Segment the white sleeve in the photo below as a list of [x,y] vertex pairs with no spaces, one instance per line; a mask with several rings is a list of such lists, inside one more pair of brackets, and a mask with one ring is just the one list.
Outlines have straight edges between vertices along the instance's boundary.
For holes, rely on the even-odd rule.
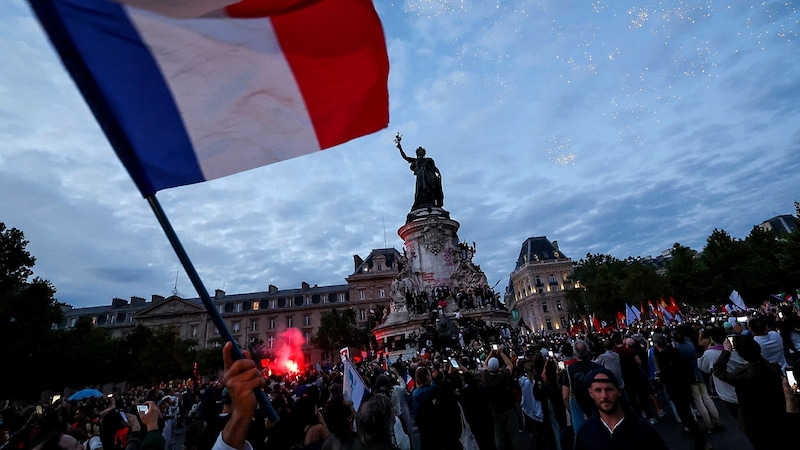
[[411,450],[410,441],[408,436],[403,429],[402,424],[398,417],[395,417],[394,428],[393,426],[395,441],[395,445],[401,450]]
[[229,444],[225,443],[222,437],[222,432],[220,432],[216,441],[212,449],[213,450],[253,450],[251,444],[246,441],[244,445],[241,449],[237,449],[228,445]]

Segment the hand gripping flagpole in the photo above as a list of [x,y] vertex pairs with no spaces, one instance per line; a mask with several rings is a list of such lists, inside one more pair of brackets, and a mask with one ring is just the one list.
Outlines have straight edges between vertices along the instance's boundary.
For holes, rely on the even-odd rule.
[[[154,194],[149,194],[146,198],[174,250],[202,301],[212,321],[225,341],[233,342],[234,338],[209,295],[185,250]],[[280,419],[272,407],[263,389],[257,388],[254,392],[259,403],[269,420],[275,422]],[[245,357],[238,346],[234,344],[232,355],[236,361]]]

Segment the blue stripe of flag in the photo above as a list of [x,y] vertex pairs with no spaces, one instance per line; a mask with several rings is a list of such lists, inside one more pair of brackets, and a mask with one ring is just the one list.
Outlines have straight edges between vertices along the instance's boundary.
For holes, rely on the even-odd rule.
[[205,181],[176,104],[152,55],[131,23],[123,7],[116,3],[100,0],[28,0],[42,23],[63,62],[81,91],[104,132],[143,196],[151,195],[160,189]]

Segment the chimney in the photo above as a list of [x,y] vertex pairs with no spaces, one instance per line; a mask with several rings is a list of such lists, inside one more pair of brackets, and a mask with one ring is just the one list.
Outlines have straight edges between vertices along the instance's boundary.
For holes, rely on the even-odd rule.
[[160,295],[154,294],[151,297],[151,301],[153,304],[157,304],[163,302],[165,299],[166,298]]
[[278,288],[277,286],[270,284],[268,288],[269,294],[273,294],[277,293],[279,289]]
[[304,280],[301,284],[301,287],[302,291],[307,291],[310,289],[310,285],[306,282]]
[[552,241],[552,245],[554,246],[556,250],[560,250],[558,245],[558,241],[557,240],[553,240],[555,241]]
[[216,289],[215,292],[215,297],[214,295],[215,300],[218,300],[224,298],[226,294],[224,290],[218,289]]
[[117,308],[125,306],[128,304],[128,301],[120,298],[114,298],[113,297],[111,306],[114,308]]
[[363,259],[359,256],[357,255],[353,255],[354,261],[354,271],[357,272],[359,268],[363,263]]

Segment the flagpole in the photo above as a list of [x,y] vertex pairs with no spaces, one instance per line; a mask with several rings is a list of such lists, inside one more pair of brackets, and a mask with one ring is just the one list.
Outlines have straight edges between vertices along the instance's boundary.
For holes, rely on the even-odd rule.
[[[234,342],[234,338],[209,295],[196,270],[161,206],[154,194],[149,194],[146,198],[174,250],[202,301],[210,317],[223,339],[227,342]],[[273,422],[278,421],[279,417],[271,405],[263,389],[257,388],[254,392],[259,403],[269,420]],[[232,355],[236,361],[245,358],[238,345],[233,344]]]

